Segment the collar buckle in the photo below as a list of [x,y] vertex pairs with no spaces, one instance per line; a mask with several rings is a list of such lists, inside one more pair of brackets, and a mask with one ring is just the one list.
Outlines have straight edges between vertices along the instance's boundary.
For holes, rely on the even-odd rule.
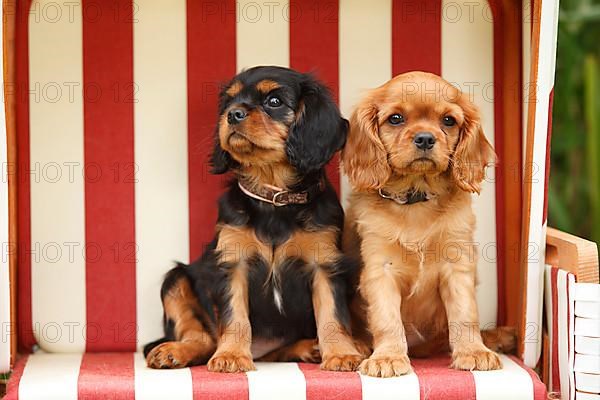
[[287,190],[280,190],[274,194],[271,200],[271,202],[273,205],[278,207],[287,205],[287,203],[283,201],[278,201],[279,197],[285,195],[289,193]]

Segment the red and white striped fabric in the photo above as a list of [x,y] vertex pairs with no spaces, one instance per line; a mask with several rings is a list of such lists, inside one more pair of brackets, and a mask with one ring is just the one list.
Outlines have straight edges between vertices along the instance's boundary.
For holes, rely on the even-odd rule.
[[549,334],[549,378],[548,387],[550,391],[559,394],[562,400],[571,400],[575,398],[574,375],[573,371],[574,361],[574,326],[574,298],[572,294],[575,281],[574,275],[558,268],[546,264],[545,273],[545,281],[546,327]]
[[295,400],[348,399],[379,400],[394,399],[417,400],[464,400],[468,399],[487,400],[507,399],[516,400],[546,400],[545,387],[534,373],[515,359],[503,356],[504,370],[490,372],[473,372],[448,370],[449,358],[443,357],[420,360],[413,360],[414,373],[396,378],[374,378],[362,376],[357,373],[323,372],[314,364],[276,363],[257,363],[257,371],[241,374],[229,374],[209,373],[205,366],[175,370],[154,370],[146,368],[142,354],[137,353],[89,353],[85,354],[33,354],[17,363],[5,400],[65,400],[107,398],[124,400],[167,399],[284,399]]
[[[216,116],[218,87],[238,71],[257,64],[279,64],[305,71],[312,70],[332,88],[346,117],[365,89],[377,86],[399,73],[417,68],[438,73],[472,95],[483,114],[483,127],[491,142],[502,146],[502,72],[495,54],[502,28],[496,0],[380,0],[371,3],[358,0],[281,0],[261,3],[247,0],[165,1],[155,0],[122,0],[55,2],[48,0],[18,1],[17,48],[19,203],[18,329],[21,348],[30,350],[35,343],[48,352],[134,351],[145,343],[161,336],[161,306],[159,296],[160,279],[176,259],[185,262],[197,257],[211,237],[222,178],[208,175],[207,159]],[[478,300],[482,325],[490,327],[497,321],[499,270],[507,249],[501,248],[502,220],[495,221],[502,210],[502,180],[494,180],[492,169],[481,196],[474,199],[478,222],[476,241],[480,244]],[[340,188],[343,197],[348,194],[349,186],[342,180]],[[334,164],[330,172],[336,183],[340,177]]]
[[540,0],[529,3],[524,12],[525,27],[533,27],[531,38],[525,39],[524,48],[538,47],[524,55],[524,61],[525,91],[524,95],[525,119],[524,192],[523,237],[527,239],[524,249],[526,259],[525,330],[529,327],[537,327],[534,332],[521,332],[526,335],[531,335],[531,340],[524,341],[523,358],[526,364],[533,367],[537,365],[542,349],[542,331],[541,327],[543,306],[545,253],[545,239],[547,223],[547,203],[550,160],[550,141],[552,125],[552,110],[558,23],[558,0]]

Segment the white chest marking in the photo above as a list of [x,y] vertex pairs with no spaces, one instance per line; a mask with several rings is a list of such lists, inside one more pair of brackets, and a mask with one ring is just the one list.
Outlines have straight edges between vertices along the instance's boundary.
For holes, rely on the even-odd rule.
[[273,289],[273,295],[275,304],[277,308],[281,314],[284,314],[282,300],[282,296],[280,290],[275,286]]

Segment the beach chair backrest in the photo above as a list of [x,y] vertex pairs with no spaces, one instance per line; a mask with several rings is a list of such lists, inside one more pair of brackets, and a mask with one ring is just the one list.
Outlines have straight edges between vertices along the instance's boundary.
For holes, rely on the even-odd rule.
[[[536,143],[535,152],[527,152],[524,77],[531,55],[527,17],[530,1],[515,5],[505,1],[393,0],[364,1],[356,0],[279,0],[262,4],[248,0],[170,1],[54,2],[39,0],[16,3],[15,83],[11,95],[16,104],[18,264],[17,326],[21,348],[30,349],[36,344],[49,352],[130,351],[162,335],[159,289],[162,277],[175,260],[187,262],[199,256],[213,235],[217,200],[225,178],[210,175],[207,159],[211,149],[220,86],[240,70],[259,64],[283,65],[314,74],[329,86],[346,118],[363,93],[404,71],[421,70],[437,73],[470,95],[481,110],[484,130],[500,157],[496,168],[489,168],[482,194],[473,200],[478,222],[475,239],[479,246],[479,306],[482,326],[489,327],[499,322],[516,324],[519,318],[519,288],[522,205],[523,158],[546,157],[546,147]],[[351,189],[337,169],[337,158],[327,170],[344,201]],[[544,187],[533,186],[533,202],[545,194]],[[531,229],[535,241],[542,238]]]

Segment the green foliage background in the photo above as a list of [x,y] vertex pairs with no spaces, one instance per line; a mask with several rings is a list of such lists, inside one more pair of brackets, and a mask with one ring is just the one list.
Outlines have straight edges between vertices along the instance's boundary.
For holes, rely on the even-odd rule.
[[559,21],[557,65],[554,96],[550,183],[549,188],[549,225],[600,243],[600,0],[561,0]]

